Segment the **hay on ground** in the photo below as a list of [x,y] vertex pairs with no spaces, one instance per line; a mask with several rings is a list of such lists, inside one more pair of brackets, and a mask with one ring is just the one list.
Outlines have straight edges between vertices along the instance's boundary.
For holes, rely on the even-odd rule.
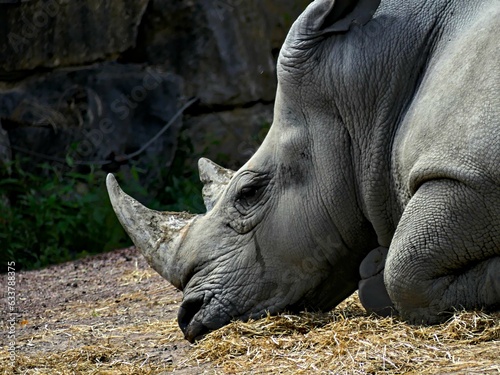
[[356,294],[341,305],[339,309],[327,314],[303,313],[299,315],[282,315],[249,322],[235,322],[209,335],[195,346],[190,359],[202,363],[210,363],[228,373],[308,373],[320,371],[324,373],[369,374],[377,373],[396,374],[406,373],[425,374],[466,373],[500,373],[500,314],[487,314],[480,312],[457,312],[448,322],[435,326],[413,326],[394,318],[383,318],[367,315],[361,307]]
[[[185,341],[175,319],[182,295],[158,276],[132,248],[73,263],[60,265],[44,270],[20,273],[17,284],[20,316],[16,328],[16,365],[14,371],[19,374],[153,374],[165,373],[188,374],[280,374],[307,374],[311,373],[356,374],[500,374],[500,313],[458,312],[447,322],[436,326],[413,326],[394,318],[384,318],[368,315],[361,306],[356,293],[330,313],[282,314],[248,322],[234,322],[208,335],[198,343],[191,345]],[[0,321],[0,374],[11,374],[14,368],[10,367],[6,320]],[[5,303],[1,312],[6,316]]]

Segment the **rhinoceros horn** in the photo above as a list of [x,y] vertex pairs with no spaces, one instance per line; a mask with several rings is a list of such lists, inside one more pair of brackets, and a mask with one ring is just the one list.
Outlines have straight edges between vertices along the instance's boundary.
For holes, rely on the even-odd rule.
[[149,209],[122,191],[113,174],[108,174],[106,182],[109,196],[114,210],[121,224],[136,246],[155,270],[177,288],[181,287],[180,274],[175,261],[179,247],[191,223],[197,215],[191,215],[186,213],[162,212]]
[[207,212],[211,210],[217,201],[224,189],[231,179],[235,172],[231,170],[223,168],[210,160],[206,158],[201,158],[198,162],[199,173],[201,181],[204,185],[202,193]]

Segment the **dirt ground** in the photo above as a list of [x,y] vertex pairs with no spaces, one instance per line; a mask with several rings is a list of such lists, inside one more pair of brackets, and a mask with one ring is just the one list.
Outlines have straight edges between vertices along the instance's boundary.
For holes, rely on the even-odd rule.
[[[16,273],[15,363],[11,362],[8,318],[10,313],[5,292],[1,298],[0,373],[7,374],[232,374],[287,374],[291,373],[360,374],[500,374],[500,313],[459,312],[449,321],[441,325],[429,327],[412,326],[393,318],[384,319],[366,314],[355,294],[329,314],[280,315],[246,323],[235,322],[211,334],[197,344],[191,345],[184,339],[175,319],[182,295],[152,270],[133,247],[35,271]],[[0,278],[4,291],[8,274],[2,274]]]
[[[132,247],[35,271],[16,273],[16,308],[18,312],[16,330],[16,361],[14,370],[9,366],[10,362],[4,346],[8,341],[6,321],[2,318],[0,368],[5,373],[54,374],[61,373],[144,373],[170,371],[181,365],[190,346],[177,326],[176,316],[182,294],[160,277]],[[2,316],[8,316],[6,300],[2,305]],[[193,369],[192,364],[186,373],[198,373],[200,369]],[[2,285],[6,285],[7,274],[2,274]]]

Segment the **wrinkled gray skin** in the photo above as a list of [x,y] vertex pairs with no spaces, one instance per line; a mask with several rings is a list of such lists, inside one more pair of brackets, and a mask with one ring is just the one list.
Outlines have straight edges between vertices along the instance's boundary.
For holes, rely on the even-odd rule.
[[397,312],[410,322],[436,323],[458,308],[495,310],[500,307],[500,99],[500,0],[418,0],[352,1],[315,0],[292,26],[279,57],[277,94],[273,124],[266,139],[253,157],[234,174],[202,158],[200,165],[208,213],[187,218],[148,210],[121,192],[112,175],[108,179],[108,188],[116,213],[138,247],[144,252],[154,268],[185,293],[179,316],[179,324],[187,339],[192,341],[209,330],[217,329],[236,318],[245,319],[288,309],[331,309],[359,287],[362,302],[368,310],[386,314]]

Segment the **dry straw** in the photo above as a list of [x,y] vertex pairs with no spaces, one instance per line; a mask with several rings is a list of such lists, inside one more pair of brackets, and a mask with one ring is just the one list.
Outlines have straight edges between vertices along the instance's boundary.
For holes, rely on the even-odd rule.
[[[313,373],[338,374],[500,374],[500,313],[488,314],[480,312],[457,312],[448,322],[435,326],[413,326],[394,318],[383,318],[366,315],[355,294],[335,310],[326,314],[306,312],[298,315],[282,314],[248,322],[234,322],[208,335],[196,344],[190,346],[184,342],[175,320],[143,320],[139,318],[124,320],[123,324],[105,322],[107,317],[121,313],[111,307],[101,309],[99,317],[85,315],[86,309],[73,310],[71,318],[74,323],[62,329],[41,332],[21,339],[20,345],[31,349],[21,351],[17,358],[16,373],[29,374],[156,374],[160,373],[199,374],[264,374],[308,374]],[[173,359],[167,355],[168,349],[181,342],[186,348],[181,357]],[[1,350],[0,363],[7,365],[8,352]],[[67,337],[66,345],[61,346],[61,336]],[[10,373],[9,368],[0,366],[4,374]],[[138,316],[142,315],[137,304],[135,308]],[[141,296],[136,294],[133,297],[140,303]],[[70,319],[70,315],[62,315],[62,319]]]
[[[330,313],[282,314],[248,322],[234,322],[210,334],[193,346],[184,340],[175,318],[181,295],[165,282],[131,249],[84,261],[77,266],[67,264],[20,275],[20,296],[26,303],[16,334],[16,366],[14,370],[16,374],[201,374],[312,374],[500,374],[500,313],[456,312],[448,322],[433,326],[412,326],[396,318],[382,318],[366,314],[355,294]],[[5,321],[0,322],[0,374],[11,374]],[[50,285],[50,298],[40,298]],[[78,282],[78,288],[68,287],[73,282]]]
[[487,314],[479,312],[458,312],[446,323],[435,326],[413,326],[394,318],[381,318],[367,315],[360,306],[357,296],[353,296],[341,305],[340,309],[327,314],[304,313],[300,315],[280,315],[246,323],[236,322],[209,335],[195,346],[190,358],[201,363],[211,363],[227,373],[283,373],[308,374],[315,372],[338,374],[391,374],[412,373],[416,374],[473,373],[500,373],[500,314]]

